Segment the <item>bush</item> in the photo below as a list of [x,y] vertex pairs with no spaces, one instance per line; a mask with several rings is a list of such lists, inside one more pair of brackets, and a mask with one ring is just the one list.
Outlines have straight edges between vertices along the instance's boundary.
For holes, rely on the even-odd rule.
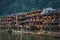
[[30,26],[30,31],[35,31],[40,30],[34,26]]
[[34,31],[35,29],[35,27],[34,26],[30,26],[30,31]]
[[7,33],[11,34],[13,32],[11,31],[13,30],[9,29],[8,28]]

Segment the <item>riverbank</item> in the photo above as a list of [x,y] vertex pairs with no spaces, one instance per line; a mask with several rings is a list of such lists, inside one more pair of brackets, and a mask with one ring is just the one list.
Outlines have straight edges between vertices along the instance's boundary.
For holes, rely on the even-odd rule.
[[45,31],[43,31],[39,32],[41,31],[37,32],[27,31],[15,31],[13,32],[14,34],[21,33],[27,35],[32,35],[30,34],[34,35],[35,34],[39,36],[40,35],[44,36],[45,34],[45,36],[56,37],[60,37],[60,32],[51,32],[47,31],[49,32]]
[[[60,38],[60,32],[56,32],[44,31],[38,31],[34,32],[30,31],[20,31],[12,30],[13,32],[11,33],[15,34],[19,34],[30,35],[32,34],[33,36],[35,34],[39,36],[41,35],[42,36],[47,36],[52,37],[56,37]],[[7,31],[4,30],[2,31],[0,31],[0,32],[4,32],[3,33]]]

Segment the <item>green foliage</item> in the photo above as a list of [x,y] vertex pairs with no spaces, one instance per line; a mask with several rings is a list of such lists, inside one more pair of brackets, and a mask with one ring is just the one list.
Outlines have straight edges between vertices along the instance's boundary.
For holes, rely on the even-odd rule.
[[40,29],[34,26],[30,26],[30,31],[38,31]]
[[35,31],[35,26],[30,26],[30,31]]
[[9,28],[7,31],[8,34],[11,34],[12,32],[11,28],[10,30]]
[[49,30],[49,27],[47,26],[43,28],[46,30]]
[[[48,7],[56,8],[60,8],[60,0],[52,0],[54,1],[50,0],[11,0],[13,1],[9,0],[0,0],[0,15],[4,15],[13,13],[20,12],[30,12],[34,10],[40,9],[41,8],[42,9]],[[28,3],[27,4],[27,2],[28,2]]]

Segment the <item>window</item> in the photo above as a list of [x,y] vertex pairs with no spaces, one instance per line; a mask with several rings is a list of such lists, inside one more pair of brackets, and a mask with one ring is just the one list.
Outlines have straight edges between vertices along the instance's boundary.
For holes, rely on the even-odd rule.
[[39,17],[42,18],[42,16]]
[[58,23],[53,23],[56,25],[58,25]]
[[39,23],[42,25],[42,22]]
[[35,25],[35,23],[32,24]]
[[58,17],[55,17],[55,19],[58,19]]
[[55,19],[53,17],[50,19]]
[[21,19],[18,19],[18,21],[21,21]]
[[55,15],[53,13],[50,15]]
[[46,25],[46,23],[43,24]]
[[50,25],[50,23],[47,24]]
[[8,20],[9,22],[13,20]]
[[47,18],[44,18],[45,21]]
[[37,26],[39,24],[37,21]]
[[53,25],[53,23],[50,24]]

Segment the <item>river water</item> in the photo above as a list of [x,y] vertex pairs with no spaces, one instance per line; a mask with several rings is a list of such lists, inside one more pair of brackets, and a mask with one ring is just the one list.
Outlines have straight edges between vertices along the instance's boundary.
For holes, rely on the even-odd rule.
[[43,36],[37,35],[39,36],[35,35],[29,35],[21,34],[23,35],[19,34],[12,34],[4,33],[0,33],[0,40],[60,40],[60,38],[53,37]]

